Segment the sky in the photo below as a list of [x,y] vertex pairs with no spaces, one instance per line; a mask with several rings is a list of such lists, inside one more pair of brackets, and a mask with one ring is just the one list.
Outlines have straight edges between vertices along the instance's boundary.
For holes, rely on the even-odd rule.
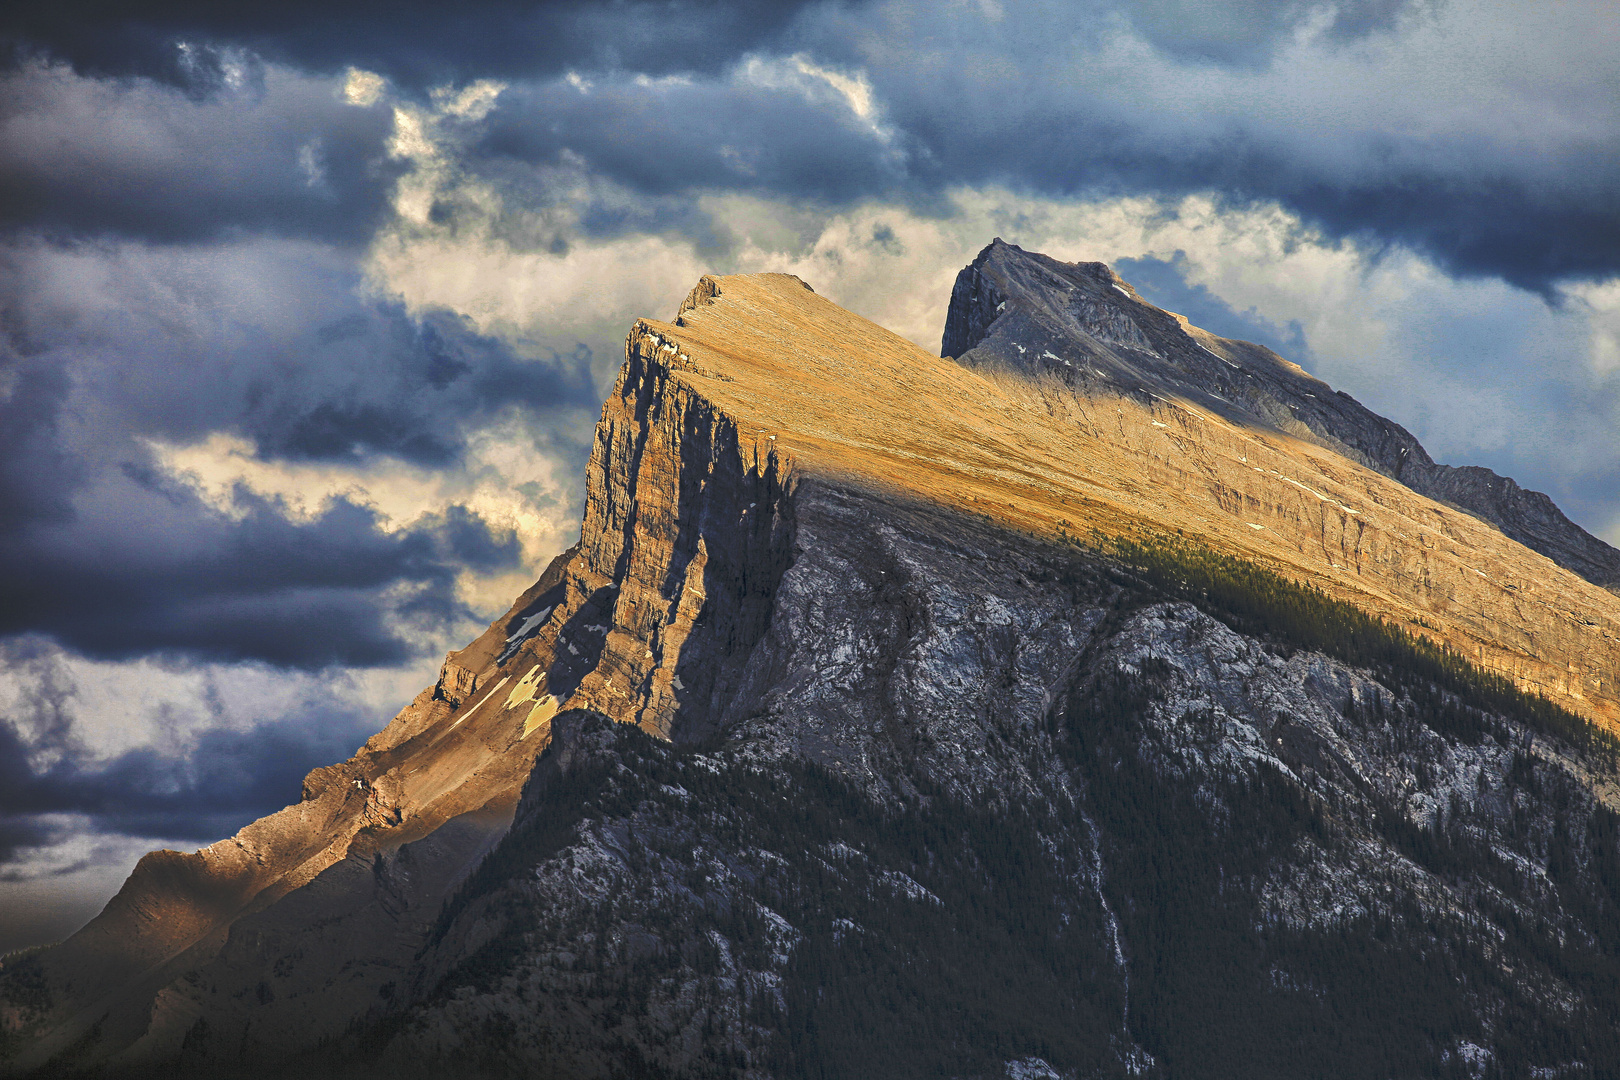
[[147,849],[195,849],[295,800],[305,771],[349,756],[577,536],[590,435],[636,316],[667,318],[703,272],[792,271],[831,298],[937,352],[953,276],[994,236],[1067,260],[1107,260],[1150,299],[1220,334],[1265,343],[1414,432],[1440,461],[1486,465],[1548,494],[1589,531],[1620,543],[1620,17],[1611,0],[1242,0],[1034,0],[610,1],[40,3],[20,0],[0,10],[0,750],[0,952],[62,938],[97,912]]

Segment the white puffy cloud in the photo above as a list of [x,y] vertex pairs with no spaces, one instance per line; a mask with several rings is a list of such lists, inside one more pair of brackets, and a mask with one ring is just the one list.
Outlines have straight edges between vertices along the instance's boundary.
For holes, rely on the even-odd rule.
[[[378,528],[389,533],[425,526],[427,519],[461,506],[496,531],[514,534],[523,550],[520,569],[494,573],[463,566],[458,574],[458,598],[472,610],[494,615],[533,579],[535,570],[578,537],[581,479],[572,475],[573,455],[560,456],[535,444],[530,420],[511,412],[500,420],[468,432],[466,450],[455,468],[429,468],[394,459],[358,463],[266,460],[251,441],[221,431],[188,445],[146,442],[157,465],[219,513],[240,520],[269,500],[292,520],[313,524],[339,499],[374,510]],[[459,642],[435,639],[429,647],[438,653],[459,646]],[[456,623],[455,632],[466,632],[466,624]],[[583,441],[584,432],[575,432],[575,441]]]

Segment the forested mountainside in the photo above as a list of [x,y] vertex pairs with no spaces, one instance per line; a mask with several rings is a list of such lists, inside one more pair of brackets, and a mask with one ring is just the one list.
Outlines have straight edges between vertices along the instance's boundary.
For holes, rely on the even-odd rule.
[[[197,856],[151,855],[100,919],[63,945],[9,963],[0,975],[6,1068],[15,1076],[1055,1077],[1604,1076],[1620,1067],[1620,834],[1613,687],[1620,600],[1484,522],[1426,498],[1322,437],[1166,390],[1015,368],[997,357],[934,358],[779,275],[704,279],[672,323],[638,322],[596,435],[581,541],[351,762],[312,774],[302,803]],[[1102,311],[1088,339],[1135,364],[1167,351]],[[1042,345],[1068,370],[1086,359],[1073,340]],[[1236,343],[1202,335],[1224,364],[1249,362]],[[1141,302],[1106,283],[1136,326]]]

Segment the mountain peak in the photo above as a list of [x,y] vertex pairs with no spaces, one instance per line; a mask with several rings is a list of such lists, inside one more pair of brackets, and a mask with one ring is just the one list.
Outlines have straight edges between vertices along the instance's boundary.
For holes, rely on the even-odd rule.
[[1480,467],[1457,468],[1436,463],[1412,434],[1262,345],[1217,336],[1145,300],[1104,262],[1066,263],[996,239],[958,274],[951,296],[940,353],[971,367],[1009,369],[1032,377],[1056,380],[1083,393],[1120,393],[1148,402],[1156,398],[1186,400],[1238,424],[1275,431],[1320,445],[1396,480],[1418,492],[1489,522],[1513,539],[1610,591],[1620,588],[1620,553],[1568,519],[1548,497]]
[[[1130,284],[1104,262],[1065,263],[1044,254],[1030,252],[996,238],[959,274],[953,289],[940,353],[973,363],[1002,363],[1031,374],[1053,374],[1072,385],[1128,391],[1195,392],[1212,407],[1231,406],[1230,396],[1245,397],[1243,379],[1275,374],[1300,383],[1293,396],[1318,396],[1332,391],[1295,364],[1258,345],[1223,339],[1145,301]],[[1286,431],[1263,411],[1255,418]],[[1212,381],[1228,394],[1203,392]],[[967,356],[991,339],[984,352]]]

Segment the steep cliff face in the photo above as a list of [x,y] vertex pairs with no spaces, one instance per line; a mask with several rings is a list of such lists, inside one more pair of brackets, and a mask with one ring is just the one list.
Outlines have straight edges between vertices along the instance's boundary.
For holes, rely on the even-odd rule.
[[[295,964],[280,982],[257,977],[268,954],[257,942],[272,925],[283,942],[325,905],[371,911],[370,895],[339,897],[370,878],[356,869],[399,859],[431,869],[412,875],[389,949],[372,958],[373,936],[354,936],[347,964],[380,971],[421,944],[420,912],[432,913],[486,838],[502,833],[559,708],[596,708],[664,738],[711,732],[769,615],[774,585],[790,558],[792,475],[765,440],[740,439],[733,420],[672,379],[660,337],[639,324],[627,343],[627,361],[604,409],[587,478],[589,508],[577,547],[565,553],[475,642],[446,658],[439,678],[347,762],[314,770],[304,781],[302,801],[196,853],[158,852],[145,857],[108,907],[80,933],[29,962],[24,982],[42,989],[6,1015],[13,1071],[26,1072],[50,1061],[136,1065],[168,1059],[209,1031],[249,1053],[300,1032],[311,1038],[336,1033],[374,1004],[375,979],[348,979],[333,992],[321,965]],[[455,850],[440,850],[447,822],[464,841]],[[271,999],[286,1017],[265,1024]],[[313,1007],[322,1022],[304,1022]]]
[[[937,358],[817,297],[794,279],[765,276],[714,280],[691,299],[675,325],[643,322],[660,336],[675,379],[732,418],[745,440],[773,447],[796,476],[824,475],[984,515],[996,524],[1042,535],[1154,536],[1179,530],[1217,549],[1255,561],[1423,634],[1488,668],[1607,723],[1620,720],[1613,688],[1620,684],[1620,601],[1474,517],[1432,500],[1332,448],[1297,421],[1267,426],[1209,396],[1187,397],[1164,375],[1150,394],[1095,377],[1093,382],[995,365],[965,366]],[[1007,341],[1014,355],[1038,355],[1037,342]],[[1206,334],[1210,349],[1228,345]]]
[[[1618,719],[1620,600],[1478,520],[1415,494],[1348,441],[1179,388],[1178,355],[1150,310],[1097,270],[1098,290],[1062,302],[1085,356],[1041,348],[1063,371],[983,359],[996,341],[1026,356],[1041,325],[992,281],[954,305],[948,335],[978,367],[935,358],[780,275],[703,279],[672,322],[638,321],[596,433],[581,540],[350,762],[311,773],[302,802],[201,853],[150,855],[106,912],[72,940],[0,975],[11,1072],[155,1069],[180,1075],[1247,1076],[1348,1075],[1591,1075],[1615,1067],[1620,865],[1613,750],[1598,726]],[[1225,369],[1256,357],[1176,322]]]
[[662,737],[697,738],[712,731],[735,689],[741,667],[767,624],[776,583],[791,558],[793,532],[792,469],[769,442],[740,434],[737,422],[675,375],[687,361],[675,343],[647,323],[638,323],[627,341],[627,361],[605,408],[587,476],[588,496],[579,559],[569,579],[566,605],[597,603],[604,612],[602,648],[571,661],[555,660],[550,676],[555,695],[568,707],[593,708]]
[[1620,588],[1620,553],[1574,524],[1547,497],[1483,468],[1438,465],[1410,433],[1259,345],[1216,337],[1144,301],[1104,263],[1068,264],[996,240],[960,273],[953,289],[940,353],[973,364],[990,364],[1058,378],[1071,385],[1137,395],[1156,394],[1185,398],[1218,413],[1317,442],[1397,480],[1420,494],[1461,508],[1499,527],[1506,535],[1598,585],[1612,590]]
[[[337,1075],[1034,1076],[1348,1076],[1600,1073],[1618,1059],[1610,985],[1620,946],[1620,832],[1591,771],[1613,769],[1533,725],[1395,668],[1380,674],[1233,629],[1233,613],[1176,599],[1123,565],[919,502],[805,478],[795,491],[798,549],[716,743],[667,745],[587,710],[561,713],[510,834],[454,898],[362,1040],[300,1060],[288,1075],[325,1067]],[[196,1044],[197,1069],[244,1065],[236,1057]]]

